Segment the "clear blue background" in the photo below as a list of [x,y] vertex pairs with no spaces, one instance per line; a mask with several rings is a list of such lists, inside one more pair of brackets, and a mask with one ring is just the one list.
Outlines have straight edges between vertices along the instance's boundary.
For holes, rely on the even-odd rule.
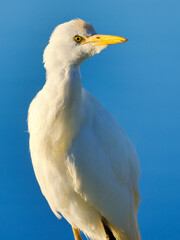
[[128,38],[129,42],[110,47],[99,55],[87,60],[81,67],[84,86],[95,95],[121,124],[135,144],[141,163],[141,175],[140,186],[142,198],[138,216],[143,240],[179,239],[180,231],[180,145],[180,125],[180,17],[179,11],[180,5],[179,0],[156,0],[146,1],[142,0],[90,1],[79,0],[75,1],[69,0],[64,1],[56,0],[49,1],[41,0],[23,1],[25,0],[7,1],[1,1],[0,14],[0,146],[0,239],[7,240],[14,239],[25,240],[73,239],[71,228],[65,220],[58,221],[51,211],[45,199],[41,193],[33,172],[28,147],[28,137],[26,120],[27,116],[28,105],[36,94],[42,87],[45,81],[45,72],[42,62],[43,50],[47,44],[50,35],[55,26],[61,23],[77,17],[92,23],[98,33],[124,36]]

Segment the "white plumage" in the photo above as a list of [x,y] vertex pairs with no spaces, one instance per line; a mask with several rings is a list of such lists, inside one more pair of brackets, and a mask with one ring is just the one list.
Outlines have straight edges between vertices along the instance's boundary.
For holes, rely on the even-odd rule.
[[51,36],[49,43],[44,52],[44,61],[47,74],[46,82],[44,86],[31,103],[28,116],[28,125],[30,136],[30,149],[34,171],[43,194],[47,200],[53,212],[59,219],[61,214],[74,228],[78,228],[84,232],[87,236],[95,240],[106,240],[106,235],[101,221],[102,217],[106,219],[107,224],[113,233],[116,239],[141,240],[137,220],[137,212],[140,198],[138,186],[139,174],[139,161],[135,150],[127,135],[121,127],[96,99],[89,92],[82,88],[80,69],[80,65],[85,59],[90,57],[104,49],[110,44],[126,41],[125,38],[101,35],[96,35],[93,26],[79,19],[59,25]]

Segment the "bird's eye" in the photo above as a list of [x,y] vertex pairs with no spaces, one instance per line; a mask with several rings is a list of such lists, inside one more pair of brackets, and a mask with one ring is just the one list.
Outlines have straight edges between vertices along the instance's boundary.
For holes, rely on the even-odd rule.
[[75,37],[74,35],[74,40],[78,43],[80,43],[83,39],[84,38],[78,35],[76,35]]

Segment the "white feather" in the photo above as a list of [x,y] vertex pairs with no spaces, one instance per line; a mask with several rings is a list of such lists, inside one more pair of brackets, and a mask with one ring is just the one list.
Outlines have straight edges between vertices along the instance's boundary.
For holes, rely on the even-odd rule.
[[81,20],[74,20],[57,27],[52,36],[44,54],[44,60],[47,73],[47,80],[45,85],[32,102],[29,109],[28,122],[30,137],[30,149],[34,170],[42,192],[49,204],[52,210],[58,218],[62,215],[73,226],[79,228],[90,238],[96,240],[105,240],[106,236],[101,221],[101,215],[107,220],[113,232],[117,239],[140,240],[140,236],[137,221],[137,211],[140,198],[138,187],[139,173],[139,161],[135,150],[130,140],[122,128],[94,97],[84,89],[82,87],[79,66],[84,60],[107,47],[108,46],[93,46],[89,44],[81,46],[77,46],[73,40],[73,35],[89,35],[94,34],[94,30],[92,26]]

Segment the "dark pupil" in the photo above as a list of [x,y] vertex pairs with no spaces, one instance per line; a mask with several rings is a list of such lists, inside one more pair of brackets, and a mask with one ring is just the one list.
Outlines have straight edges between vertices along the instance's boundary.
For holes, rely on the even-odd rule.
[[77,41],[81,40],[79,39],[81,38],[77,37]]

